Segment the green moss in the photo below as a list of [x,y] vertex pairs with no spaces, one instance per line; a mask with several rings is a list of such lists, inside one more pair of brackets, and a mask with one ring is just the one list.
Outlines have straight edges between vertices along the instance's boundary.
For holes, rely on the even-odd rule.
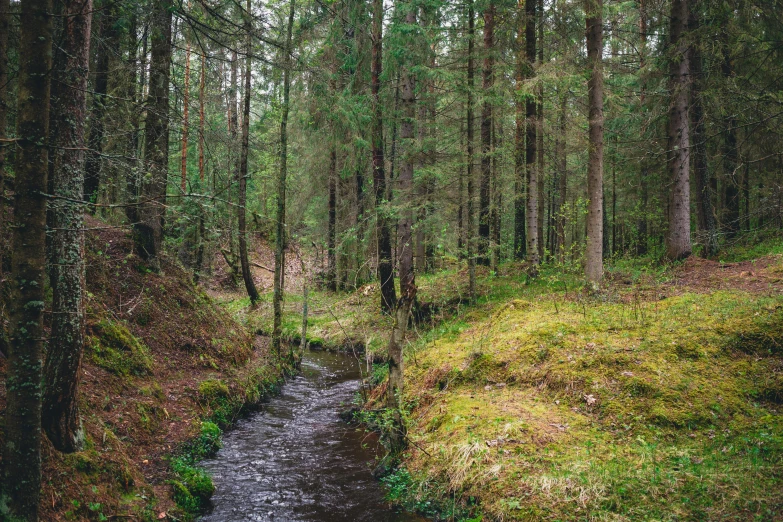
[[149,349],[143,342],[133,335],[121,321],[105,319],[93,326],[94,334],[87,343],[88,352],[93,362],[98,366],[118,375],[126,376],[133,375],[147,375],[151,373],[153,364]]
[[230,393],[228,386],[225,383],[218,379],[208,379],[199,383],[199,389],[198,387],[199,394],[202,398],[211,403],[220,399],[224,399],[228,397]]

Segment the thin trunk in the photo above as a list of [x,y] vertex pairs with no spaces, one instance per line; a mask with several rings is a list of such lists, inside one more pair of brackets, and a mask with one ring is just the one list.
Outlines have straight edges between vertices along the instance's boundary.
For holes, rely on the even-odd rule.
[[205,140],[205,96],[206,74],[206,51],[202,49],[199,88],[199,126],[198,149],[199,178],[201,182],[201,189],[204,190],[205,170],[204,152]]
[[163,223],[165,212],[168,162],[169,128],[169,82],[172,51],[171,36],[172,7],[170,0],[155,0],[152,5],[151,24],[151,58],[145,141],[145,159],[147,175],[143,176],[141,187],[140,222],[134,225],[136,246],[138,254],[145,259],[153,270],[159,270],[159,257],[162,245]]
[[588,185],[588,209],[587,228],[586,277],[593,283],[601,282],[603,275],[603,134],[604,129],[603,104],[602,52],[603,46],[602,20],[603,0],[586,0],[586,14],[588,65],[591,74],[588,83],[589,126],[589,152],[587,181]]
[[[528,261],[534,266],[540,264],[539,245],[540,239],[538,231],[539,197],[539,185],[538,178],[540,174],[537,169],[536,159],[537,153],[537,134],[538,129],[536,112],[537,106],[535,95],[527,94],[526,99],[526,108],[525,135],[526,147],[525,152],[527,191],[527,213],[526,233],[527,245],[526,252]],[[534,77],[534,63],[536,59],[536,4],[535,0],[527,0],[525,4],[525,79],[528,80]]]
[[474,74],[475,17],[473,0],[468,0],[468,46],[467,69],[467,105],[466,109],[467,141],[466,147],[467,157],[467,232],[466,236],[469,278],[469,299],[474,300],[476,293],[476,259],[475,255],[476,249],[475,240],[476,227],[475,220],[475,176],[473,171],[474,163],[474,95],[473,91],[475,86]]
[[[536,117],[537,145],[536,149],[537,157],[538,204],[537,222],[538,234],[539,260],[543,260],[545,251],[544,215],[543,206],[545,199],[542,197],[544,193],[545,170],[544,169],[544,141],[543,124],[544,120],[543,109],[543,80],[539,79],[537,87],[536,100]],[[537,57],[539,65],[543,64],[543,52],[544,48],[543,35],[543,0],[537,0],[537,48]]]
[[126,88],[127,98],[126,105],[130,122],[130,141],[127,147],[130,164],[126,172],[126,205],[125,212],[129,223],[137,222],[138,216],[137,208],[138,200],[139,170],[138,155],[140,130],[139,115],[139,95],[137,89],[139,83],[137,75],[138,71],[137,57],[138,51],[138,26],[138,17],[134,9],[132,15],[129,29],[128,56],[128,67],[129,75]]
[[[84,198],[89,203],[96,203],[101,182],[101,174],[104,131],[104,119],[106,111],[108,86],[110,47],[116,39],[115,22],[112,9],[108,9],[100,14],[99,37],[92,40],[97,46],[95,63],[94,84],[94,91],[90,122],[91,127],[88,142],[88,154],[85,167]],[[95,213],[95,207],[87,207],[91,213]]]
[[86,118],[86,94],[89,65],[89,50],[92,15],[92,0],[71,0],[63,3],[63,37],[59,47],[63,50],[64,64],[58,80],[62,86],[51,117],[52,123],[57,129],[53,145],[53,185],[55,198],[51,203],[54,222],[52,241],[53,256],[57,267],[57,276],[53,283],[52,323],[50,339],[44,371],[46,385],[43,398],[42,424],[50,441],[59,451],[70,452],[81,450],[84,442],[84,434],[79,419],[77,392],[84,341],[84,317],[83,286],[85,274],[84,255],[83,208],[78,202],[83,198],[85,152],[84,133]]
[[[649,170],[644,157],[642,157],[640,163],[639,191],[640,195],[639,216],[637,228],[638,228],[637,255],[643,255],[647,253],[647,241],[648,237],[647,222],[648,190],[648,180]],[[640,97],[640,104],[642,111],[644,107],[646,94],[646,84],[644,76],[644,69],[646,64],[647,18],[646,0],[640,0],[639,26],[640,32],[640,74],[641,78]]]
[[[8,89],[8,75],[10,63],[8,59],[8,36],[10,25],[10,0],[0,0],[0,140],[7,139]],[[8,144],[0,141],[0,233],[5,234],[5,177],[6,149]],[[5,260],[9,253],[6,248],[0,248],[0,292],[2,292],[2,284]],[[4,240],[0,245],[5,245]]]
[[246,46],[247,50],[244,79],[244,87],[242,125],[241,150],[240,164],[238,172],[238,198],[237,213],[239,252],[242,276],[251,304],[255,305],[260,297],[254,283],[250,269],[248,254],[246,224],[246,209],[247,183],[249,175],[248,163],[249,147],[249,131],[251,88],[251,65],[252,43],[250,20],[250,0],[247,0],[246,27],[247,39]]
[[13,221],[11,291],[9,306],[10,341],[7,354],[6,397],[3,455],[4,470],[2,500],[9,518],[37,522],[41,480],[41,394],[43,345],[44,279],[45,273],[46,199],[48,168],[48,137],[53,31],[51,0],[25,0],[21,2],[18,83],[16,160],[15,169],[15,200]]
[[[693,78],[691,100],[692,105],[691,124],[693,131],[693,161],[697,215],[697,222],[699,229],[704,236],[704,248],[702,254],[706,257],[711,257],[717,253],[717,234],[712,202],[710,186],[710,174],[706,146],[706,135],[702,95],[703,85],[702,58],[699,45],[698,44],[691,47],[692,72]],[[692,12],[690,23],[692,31],[698,29],[699,22],[697,14]]]
[[333,291],[337,290],[336,244],[336,208],[337,176],[337,159],[336,146],[333,142],[330,147],[330,162],[328,176],[328,216],[327,251],[327,288]]
[[183,101],[182,138],[181,149],[180,187],[183,194],[186,193],[187,171],[187,166],[189,110],[190,100],[189,94],[190,78],[190,63],[191,47],[189,39],[186,36],[185,72],[184,76]]
[[566,239],[566,217],[564,213],[564,206],[567,200],[567,180],[568,176],[567,167],[567,142],[566,138],[567,126],[566,116],[567,100],[567,94],[564,92],[561,99],[560,114],[560,149],[558,156],[560,162],[559,169],[559,180],[556,224],[559,247],[558,250],[558,259],[560,263],[565,263]]
[[393,310],[396,302],[396,294],[392,261],[392,245],[386,207],[386,182],[383,141],[383,115],[380,98],[380,93],[382,66],[382,51],[383,4],[382,0],[373,0],[373,22],[371,76],[371,89],[373,105],[372,150],[373,179],[375,196],[378,269],[381,291],[381,300],[380,304],[382,312],[389,313]]
[[[458,258],[460,261],[464,259],[465,237],[464,214],[464,206],[463,197],[465,181],[462,167],[460,166],[458,173],[458,188],[457,205],[458,209],[457,216],[457,222],[458,234],[457,238],[458,242],[457,246]],[[462,154],[464,149],[464,121],[460,119],[460,154]]]
[[526,155],[525,143],[526,139],[526,97],[524,93],[524,85],[528,72],[528,65],[526,55],[526,30],[527,16],[525,0],[518,0],[517,17],[518,17],[516,41],[517,47],[516,65],[515,106],[515,147],[514,151],[515,167],[515,186],[514,190],[515,198],[514,204],[515,214],[514,239],[514,258],[520,260],[525,258],[527,248],[525,212],[526,208],[525,188],[527,175],[525,159]]
[[667,256],[671,259],[683,259],[691,254],[690,216],[690,192],[689,169],[690,144],[689,127],[690,43],[686,36],[689,15],[688,0],[672,0],[670,24],[670,58],[668,83],[670,96],[668,131],[669,171],[671,179],[671,192],[669,204],[669,230],[666,239]]
[[482,88],[484,96],[482,105],[480,129],[481,141],[481,171],[479,205],[479,229],[478,262],[483,265],[489,265],[490,219],[490,193],[492,173],[491,164],[492,152],[491,133],[493,110],[491,97],[494,81],[494,32],[496,7],[494,1],[490,0],[483,14],[484,22],[484,55]]
[[498,156],[493,152],[499,149],[499,143],[498,132],[495,122],[493,122],[492,129],[492,147],[493,153],[492,160],[492,170],[493,174],[492,181],[492,200],[490,216],[491,220],[491,240],[492,248],[491,265],[493,273],[497,271],[500,261],[501,219],[502,195],[502,191],[500,185],[499,175]]
[[280,128],[280,166],[278,178],[277,197],[275,265],[273,302],[274,318],[272,341],[272,349],[279,354],[281,350],[282,326],[282,309],[284,286],[286,235],[285,229],[286,223],[286,196],[288,121],[291,75],[292,34],[295,11],[295,0],[290,0],[290,6],[283,60],[283,91],[282,110]]

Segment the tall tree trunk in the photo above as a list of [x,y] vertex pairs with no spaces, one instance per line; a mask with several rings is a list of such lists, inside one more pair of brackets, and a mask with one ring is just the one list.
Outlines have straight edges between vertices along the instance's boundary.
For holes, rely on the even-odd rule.
[[205,160],[204,156],[205,140],[205,97],[206,75],[206,50],[202,48],[199,87],[199,122],[198,153],[199,177],[202,184],[202,190],[204,189],[205,173]]
[[182,194],[186,194],[187,170],[188,137],[189,125],[189,111],[190,99],[189,95],[190,79],[190,66],[191,46],[189,38],[186,36],[185,72],[184,73],[182,125],[181,157],[180,174],[180,186]]
[[240,166],[238,172],[238,198],[237,213],[239,253],[243,281],[252,305],[256,304],[260,297],[254,283],[250,269],[248,255],[246,225],[246,208],[247,182],[249,175],[248,163],[249,147],[249,133],[251,86],[251,65],[252,43],[250,19],[251,13],[250,0],[247,0],[246,27],[247,49],[244,82],[243,111]]
[[[389,366],[389,376],[387,392],[387,406],[394,411],[394,426],[390,437],[393,451],[398,451],[405,446],[405,429],[400,412],[404,371],[403,345],[411,309],[416,297],[416,287],[413,261],[412,224],[413,177],[415,142],[414,130],[415,108],[415,78],[412,69],[413,63],[408,59],[402,69],[402,107],[403,117],[400,127],[400,140],[404,152],[399,171],[399,187],[404,206],[398,225],[398,251],[401,295],[395,310],[395,320],[388,346]],[[406,11],[405,24],[412,27],[416,24],[416,14],[413,2],[405,2]]]
[[5,418],[3,454],[4,475],[1,501],[8,509],[9,518],[37,522],[41,479],[41,393],[43,346],[44,279],[45,271],[46,200],[48,168],[48,135],[53,33],[52,0],[23,0],[21,4],[21,35],[18,54],[19,58],[15,179],[15,200],[13,221],[11,291],[9,306],[10,340],[7,357],[6,388],[7,392]]
[[330,146],[330,160],[328,176],[328,220],[327,243],[327,288],[333,291],[337,291],[336,224],[337,160],[336,144],[332,143]]
[[588,82],[589,133],[588,186],[587,249],[586,256],[586,277],[593,283],[601,282],[603,275],[603,134],[604,129],[603,104],[602,50],[603,46],[602,20],[603,0],[586,0],[586,13],[588,64],[590,75]]
[[[724,190],[725,212],[723,227],[726,231],[726,237],[734,238],[740,229],[740,181],[737,173],[740,167],[737,142],[736,119],[730,107],[727,114],[724,118]],[[725,81],[729,82],[734,74],[728,42],[723,42],[724,59],[721,68]]]
[[139,152],[139,141],[140,131],[139,108],[140,104],[139,85],[143,83],[143,70],[141,82],[137,76],[138,72],[138,16],[135,8],[130,15],[130,24],[128,32],[128,79],[125,91],[127,97],[126,104],[130,121],[130,139],[127,146],[130,163],[126,171],[125,178],[126,184],[125,213],[129,223],[137,222],[138,216],[137,208],[138,202],[139,168],[138,156]]
[[282,326],[282,311],[284,284],[286,236],[286,197],[288,121],[291,77],[292,32],[295,12],[295,0],[290,0],[290,5],[285,46],[283,50],[283,98],[280,128],[280,163],[277,192],[276,233],[275,264],[273,304],[274,317],[272,341],[272,349],[279,354],[281,350]]
[[492,159],[492,203],[490,208],[491,240],[492,249],[491,256],[491,270],[496,273],[500,262],[501,230],[502,191],[500,185],[499,174],[500,170],[498,165],[499,161],[498,156],[495,152],[500,148],[500,140],[498,136],[497,122],[493,120],[492,131],[492,148],[493,152]]
[[382,71],[382,51],[383,4],[382,0],[373,0],[372,52],[371,73],[371,89],[373,108],[372,151],[373,178],[376,212],[376,231],[377,239],[378,273],[381,291],[381,300],[380,304],[382,312],[389,313],[393,310],[396,302],[396,294],[392,261],[392,247],[386,205],[386,183],[383,142],[383,117],[380,96],[380,78]]
[[[539,194],[538,172],[536,161],[538,127],[536,113],[537,105],[535,96],[529,93],[526,97],[526,120],[525,124],[526,132],[526,149],[525,153],[527,186],[527,213],[526,233],[527,245],[526,252],[528,261],[532,264],[537,266],[540,262],[539,249],[539,243],[541,239],[538,234]],[[525,0],[525,79],[530,79],[534,77],[534,64],[536,57],[536,0]]]
[[567,89],[563,94],[561,99],[559,128],[560,142],[560,150],[558,154],[559,164],[559,178],[558,197],[556,215],[556,225],[558,240],[558,259],[560,263],[565,263],[566,241],[566,217],[563,208],[567,200],[567,180],[568,176],[567,165],[567,142],[566,138],[567,126],[566,116],[567,100]]
[[467,134],[466,138],[467,168],[467,232],[466,236],[469,278],[469,299],[474,299],[476,292],[476,251],[475,194],[474,155],[474,89],[475,85],[474,72],[475,20],[473,0],[468,0],[468,46],[467,69],[467,99],[466,116]]
[[525,189],[527,174],[525,159],[526,155],[526,101],[527,97],[524,93],[524,83],[528,74],[528,66],[526,48],[526,35],[528,14],[526,10],[526,0],[518,0],[517,16],[518,18],[516,39],[517,49],[516,64],[515,107],[515,186],[514,190],[515,198],[514,204],[515,214],[514,241],[514,258],[520,260],[525,258],[527,246],[525,212],[526,206]]
[[482,105],[480,130],[481,138],[481,172],[479,206],[479,251],[478,262],[483,265],[489,265],[490,219],[490,192],[492,172],[491,166],[492,150],[491,134],[493,111],[491,96],[494,82],[494,31],[496,7],[494,1],[490,0],[483,13],[484,23],[484,56],[482,89],[484,94],[484,99]]
[[[648,169],[646,160],[643,156],[640,161],[639,192],[640,196],[639,215],[637,227],[638,228],[637,255],[643,255],[647,253],[647,249],[648,233],[647,229],[648,183],[649,169]],[[639,17],[640,41],[640,74],[641,78],[640,97],[640,107],[644,109],[646,94],[646,82],[644,76],[644,69],[646,65],[647,41],[647,15],[646,0],[640,0]]]
[[[691,118],[691,124],[693,131],[693,160],[697,215],[697,222],[699,229],[704,236],[704,246],[703,253],[704,257],[711,257],[717,253],[717,233],[710,189],[710,176],[706,145],[707,136],[705,126],[702,95],[704,82],[702,66],[702,58],[699,45],[697,43],[691,47],[691,66],[693,78],[691,100],[692,105]],[[691,30],[694,31],[698,29],[699,22],[697,13],[692,12],[690,22]]]
[[64,61],[58,99],[51,115],[52,123],[57,129],[53,146],[54,198],[51,203],[54,221],[52,244],[57,276],[53,283],[52,322],[50,340],[44,371],[46,385],[44,389],[42,423],[49,439],[58,450],[68,452],[80,450],[84,441],[84,434],[79,421],[77,392],[84,341],[84,305],[83,301],[84,257],[83,206],[77,202],[83,198],[85,152],[84,129],[86,118],[86,98],[92,13],[92,0],[69,0],[63,4],[63,37],[60,46],[63,52]]
[[689,173],[690,141],[689,130],[690,42],[685,38],[689,19],[689,11],[688,0],[672,0],[670,24],[670,57],[668,85],[671,99],[669,111],[668,134],[669,168],[671,179],[671,187],[669,210],[669,229],[666,241],[667,256],[671,259],[683,259],[691,254],[690,216],[690,186]]
[[[543,260],[545,249],[544,216],[544,183],[545,179],[544,162],[544,141],[543,124],[544,120],[543,107],[543,80],[539,79],[536,91],[536,137],[537,141],[536,148],[537,161],[538,205],[537,219],[539,260]],[[544,17],[543,4],[543,0],[536,0],[537,4],[536,21],[537,25],[536,29],[538,42],[536,47],[538,64],[543,64],[543,52],[544,48],[543,33],[544,26],[543,21]]]
[[151,24],[151,56],[145,142],[145,162],[148,173],[143,178],[141,186],[140,222],[134,225],[137,251],[142,258],[146,260],[153,270],[159,270],[159,256],[161,252],[167,187],[169,131],[169,85],[172,50],[171,39],[172,8],[170,0],[154,0],[152,5]]
[[[0,140],[7,139],[8,89],[8,75],[10,63],[8,57],[8,35],[10,26],[9,21],[11,16],[10,9],[10,0],[0,0]],[[0,141],[0,233],[5,234],[5,178],[6,148],[8,144]],[[8,251],[3,247],[6,243],[2,240],[0,250],[0,292],[2,292],[2,284],[5,261]],[[2,330],[0,330],[0,337],[2,337]]]
[[[107,105],[110,48],[117,39],[114,10],[110,8],[100,13],[98,33],[99,37],[92,40],[97,46],[95,63],[93,103],[90,118],[90,132],[88,140],[88,152],[85,169],[84,194],[85,200],[90,203],[96,203],[101,182],[101,174],[104,131],[104,121]],[[88,207],[91,213],[95,213],[95,207]]]

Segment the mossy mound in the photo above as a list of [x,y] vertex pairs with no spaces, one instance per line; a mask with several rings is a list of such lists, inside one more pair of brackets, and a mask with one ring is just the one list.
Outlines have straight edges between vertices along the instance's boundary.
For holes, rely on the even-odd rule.
[[687,294],[629,305],[618,299],[567,300],[563,293],[541,293],[523,303],[505,304],[473,316],[477,320],[459,327],[461,331],[417,347],[407,366],[411,445],[403,463],[407,486],[394,492],[407,505],[444,504],[444,494],[452,498],[451,512],[458,507],[484,515],[484,520],[593,519],[772,519],[783,515],[783,494],[779,479],[783,464],[783,419],[777,409],[783,395],[782,363],[777,346],[783,335],[779,311],[783,298],[724,291],[706,295]]

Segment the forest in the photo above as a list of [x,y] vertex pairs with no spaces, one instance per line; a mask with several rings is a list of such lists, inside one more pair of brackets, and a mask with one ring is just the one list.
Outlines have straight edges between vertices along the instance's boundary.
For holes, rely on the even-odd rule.
[[783,2],[763,0],[0,0],[0,520],[409,521],[432,520],[779,520],[783,514]]

